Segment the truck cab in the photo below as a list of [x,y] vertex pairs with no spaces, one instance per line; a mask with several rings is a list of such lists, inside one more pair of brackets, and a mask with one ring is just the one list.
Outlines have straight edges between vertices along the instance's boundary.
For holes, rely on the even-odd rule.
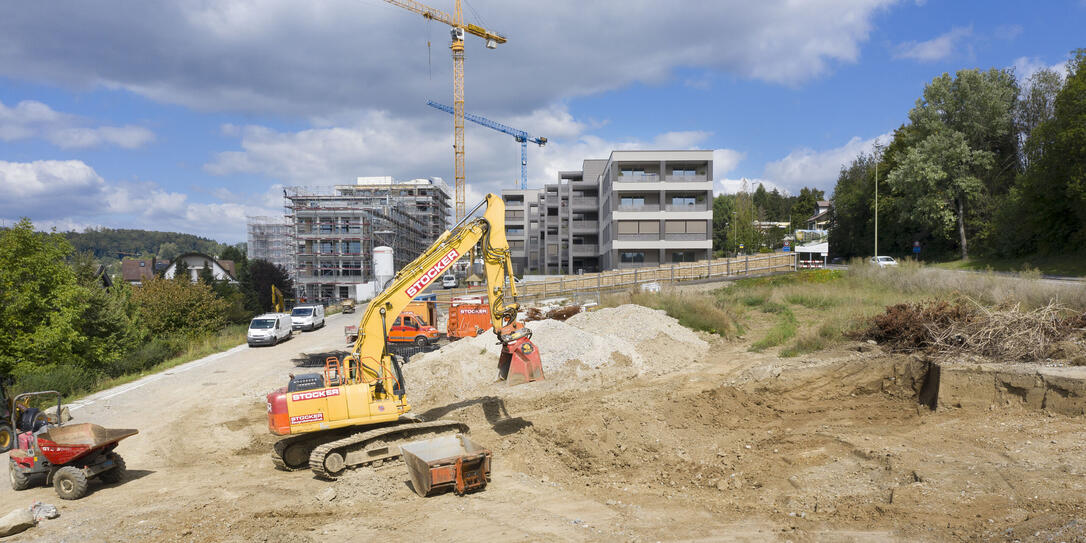
[[427,345],[437,340],[440,336],[440,332],[435,328],[427,323],[422,316],[412,312],[404,311],[395,319],[388,337],[389,342],[408,343],[414,343],[418,345]]

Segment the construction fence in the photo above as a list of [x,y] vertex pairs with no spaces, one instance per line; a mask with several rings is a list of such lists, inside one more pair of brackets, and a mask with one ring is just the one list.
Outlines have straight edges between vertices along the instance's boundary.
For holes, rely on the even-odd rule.
[[[615,270],[577,275],[566,275],[549,277],[541,281],[526,281],[517,284],[518,301],[523,304],[539,303],[545,300],[564,298],[579,299],[598,298],[604,293],[615,292],[638,288],[642,285],[656,283],[662,286],[679,282],[759,275],[796,269],[795,255],[791,253],[776,253],[685,263],[666,264],[658,266]],[[442,291],[437,294],[438,302],[448,302],[453,297],[469,295],[485,295],[485,287],[480,286]]]

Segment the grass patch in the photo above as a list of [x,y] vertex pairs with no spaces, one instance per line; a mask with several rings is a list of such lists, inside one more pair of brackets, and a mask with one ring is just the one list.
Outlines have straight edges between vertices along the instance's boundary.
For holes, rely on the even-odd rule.
[[755,342],[749,349],[753,352],[760,352],[768,348],[775,347],[783,344],[795,336],[799,324],[794,314],[785,307],[785,311],[781,313],[777,321],[774,325],[763,338]]
[[601,307],[611,307],[631,303],[665,311],[670,316],[676,319],[685,327],[706,332],[728,338],[735,338],[743,333],[737,315],[729,302],[717,296],[686,294],[676,291],[667,291],[655,293],[631,291],[624,293],[604,296],[601,302]]
[[794,305],[799,305],[811,309],[826,309],[837,306],[839,303],[837,299],[824,295],[800,292],[792,293],[785,296],[785,301]]
[[160,372],[197,359],[233,348],[246,342],[247,324],[229,325],[219,333],[192,338],[155,338],[131,352],[123,359],[105,368],[103,373],[68,365],[58,365],[47,368],[41,368],[33,373],[15,376],[14,393],[48,390],[54,390],[61,393],[66,403],[100,391],[131,382],[148,375]]
[[844,272],[838,270],[818,269],[804,270],[793,273],[773,275],[762,277],[742,279],[735,281],[735,286],[743,289],[761,287],[777,287],[798,284],[817,284],[835,281],[844,277]]
[[1014,258],[973,258],[932,264],[934,267],[953,270],[1016,272],[1036,270],[1043,274],[1082,277],[1086,277],[1086,255],[1064,254],[1066,255],[1036,255]]

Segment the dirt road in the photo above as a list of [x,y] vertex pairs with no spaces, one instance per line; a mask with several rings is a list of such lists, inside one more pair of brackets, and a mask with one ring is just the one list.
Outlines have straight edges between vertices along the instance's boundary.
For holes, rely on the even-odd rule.
[[284,383],[296,354],[343,347],[340,327],[354,317],[333,316],[326,327],[273,348],[247,349],[181,367],[120,393],[110,392],[74,411],[77,420],[142,430],[119,447],[134,477],[116,486],[93,486],[91,495],[74,503],[58,500],[51,488],[0,492],[0,513],[39,499],[60,506],[61,516],[11,539],[15,541],[351,541],[390,536],[405,540],[611,541],[704,540],[1066,540],[1083,539],[1086,514],[1086,442],[1081,418],[1045,413],[1014,404],[931,412],[916,402],[924,365],[916,360],[845,348],[802,360],[747,352],[747,345],[708,337],[709,350],[694,362],[665,373],[610,381],[604,374],[584,379],[583,386],[512,395],[490,394],[415,408],[425,416],[454,418],[470,423],[474,440],[494,450],[494,479],[488,490],[461,499],[450,494],[421,500],[410,490],[402,463],[356,471],[334,483],[314,479],[311,473],[274,471],[267,454],[273,439],[265,429],[263,395]]

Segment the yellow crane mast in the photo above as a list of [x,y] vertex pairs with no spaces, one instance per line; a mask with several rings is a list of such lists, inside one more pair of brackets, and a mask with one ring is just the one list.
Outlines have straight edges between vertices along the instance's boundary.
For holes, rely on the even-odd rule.
[[465,163],[464,124],[465,117],[464,102],[464,33],[470,34],[485,39],[487,49],[493,49],[507,41],[504,36],[470,23],[464,23],[462,13],[461,0],[455,0],[453,15],[449,14],[412,0],[385,0],[386,2],[419,14],[428,19],[444,23],[451,27],[452,42],[450,46],[453,60],[454,150],[455,192],[456,220],[459,222],[465,216]]

